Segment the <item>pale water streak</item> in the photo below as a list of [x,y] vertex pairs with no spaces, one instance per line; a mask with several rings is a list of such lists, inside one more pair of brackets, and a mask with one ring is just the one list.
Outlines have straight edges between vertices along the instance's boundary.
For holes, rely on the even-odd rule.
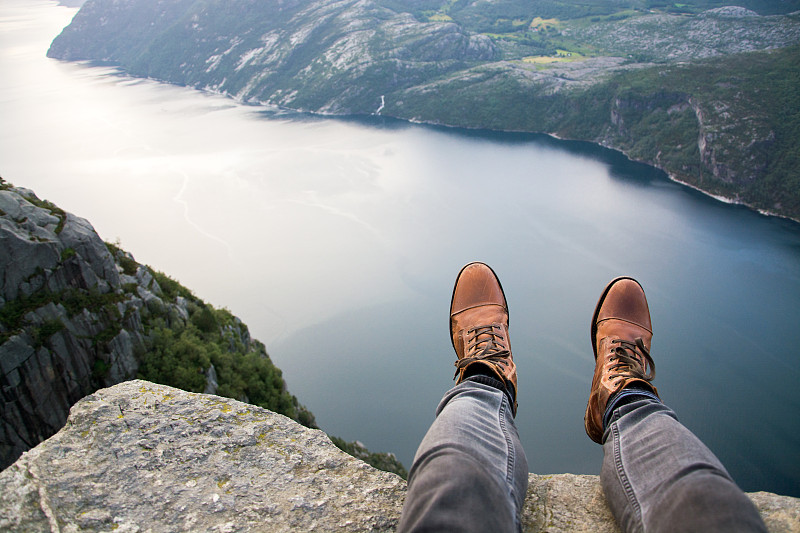
[[325,430],[381,450],[395,451],[407,466],[455,369],[446,324],[453,279],[464,262],[487,260],[499,273],[510,302],[512,345],[520,374],[519,426],[533,472],[598,472],[602,450],[583,434],[582,419],[593,367],[588,324],[597,297],[608,279],[624,273],[639,278],[647,290],[656,334],[653,343],[659,390],[680,416],[722,459],[745,489],[800,494],[800,389],[800,327],[800,231],[796,225],[723,204],[670,182],[660,173],[600,148],[533,136],[460,131],[409,125],[377,117],[354,120],[322,119],[240,106],[225,98],[116,75],[111,68],[59,63],[43,57],[50,41],[75,13],[47,1],[5,0],[0,7],[0,175],[91,221],[105,240],[117,239],[140,260],[172,275],[214,305],[228,307],[249,325],[285,373],[291,391],[310,407]]

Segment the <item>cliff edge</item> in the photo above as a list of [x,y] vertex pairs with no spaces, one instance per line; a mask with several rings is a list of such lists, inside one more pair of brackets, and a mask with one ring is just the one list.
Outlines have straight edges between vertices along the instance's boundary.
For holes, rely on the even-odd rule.
[[[307,428],[265,409],[218,396],[192,393],[136,379],[95,392],[73,405],[65,428],[27,453],[0,474],[0,530],[25,531],[243,531],[320,531],[338,529],[349,531],[387,531],[396,528],[407,484],[398,476],[375,469],[337,449],[323,432]],[[524,531],[617,531],[596,476],[563,474],[547,476],[531,475],[524,513]],[[772,532],[800,531],[800,499],[759,492],[750,494]]]
[[6,468],[24,452],[57,432],[64,425],[71,405],[91,392],[137,376],[194,391],[232,397],[285,414],[310,427],[315,427],[313,415],[288,392],[280,370],[274,366],[263,344],[251,338],[247,326],[227,311],[208,305],[170,277],[141,264],[113,243],[105,243],[87,220],[66,212],[47,200],[40,200],[32,190],[15,187],[0,178],[0,367],[2,406],[0,413],[0,468]]

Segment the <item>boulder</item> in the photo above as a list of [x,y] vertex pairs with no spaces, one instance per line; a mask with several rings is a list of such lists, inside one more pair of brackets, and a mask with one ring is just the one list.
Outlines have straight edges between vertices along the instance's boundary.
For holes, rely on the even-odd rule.
[[323,432],[305,428],[287,418],[257,407],[210,395],[193,394],[143,381],[129,381],[108,389],[100,390],[72,406],[66,428],[24,455],[0,475],[0,530],[34,531],[69,530],[110,531],[238,531],[252,529],[275,531],[298,530],[308,531],[338,529],[365,531],[391,529],[396,523],[403,501],[405,482],[396,475],[377,470],[337,449]]
[[[26,454],[0,474],[0,530],[21,531],[270,531],[390,531],[396,528],[407,485],[400,477],[375,469],[337,449],[322,431],[307,429],[285,417],[252,405],[211,395],[190,393],[136,379],[95,392],[74,405],[64,429]],[[524,531],[619,531],[607,507],[597,475],[530,475],[523,517]],[[800,499],[765,493],[750,494],[772,532],[800,531]]]

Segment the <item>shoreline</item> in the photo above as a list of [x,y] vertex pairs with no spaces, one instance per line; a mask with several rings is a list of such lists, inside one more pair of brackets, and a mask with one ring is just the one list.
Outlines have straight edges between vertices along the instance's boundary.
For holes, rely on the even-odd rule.
[[586,142],[612,150],[622,154],[630,161],[644,164],[657,169],[665,173],[669,180],[682,186],[684,186],[720,202],[730,205],[742,206],[763,216],[778,218],[800,224],[800,219],[796,219],[791,217],[756,207],[746,202],[707,191],[695,185],[682,180],[669,170],[650,161],[641,160],[632,158],[628,153],[621,149],[599,142],[565,138],[553,133],[547,133],[545,134],[559,140],[568,141],[577,141]]
[[[682,180],[669,170],[652,162],[633,158],[624,150],[601,142],[583,139],[563,137],[552,132],[505,129],[497,129],[482,127],[455,126],[446,123],[415,118],[410,119],[388,115],[379,115],[384,117],[402,121],[410,124],[431,126],[472,131],[485,131],[503,133],[532,134],[548,136],[559,141],[574,142],[583,142],[619,153],[625,156],[629,161],[643,164],[662,171],[670,181],[689,188],[715,200],[730,205],[742,206],[763,216],[778,218],[800,225],[800,220],[771,211],[759,208],[745,202],[710,192],[690,183]],[[326,117],[358,117],[362,114],[348,114],[320,113],[309,111],[296,111]]]
[[545,135],[559,141],[585,142],[600,147],[617,152],[625,156],[629,161],[643,164],[662,171],[670,181],[689,188],[715,200],[730,205],[742,206],[763,216],[772,217],[800,224],[800,219],[796,219],[789,216],[762,209],[742,201],[717,194],[707,191],[697,186],[682,180],[669,170],[652,162],[633,158],[624,150],[601,142],[582,139],[575,139],[561,136],[555,133],[550,132],[496,129],[476,127],[453,126],[448,124],[416,119],[407,119],[386,115],[381,115],[415,124],[435,126],[468,130],[482,130],[494,132],[511,133],[536,134]]
[[279,113],[283,112],[310,115],[322,118],[342,118],[379,117],[392,119],[415,125],[420,125],[470,131],[483,131],[503,133],[530,134],[544,135],[559,141],[565,141],[584,142],[622,154],[630,161],[644,164],[664,172],[670,181],[689,188],[715,200],[730,205],[742,206],[763,216],[778,218],[800,224],[800,220],[786,215],[759,208],[739,200],[710,192],[679,178],[671,171],[653,162],[632,158],[625,150],[597,141],[564,137],[552,132],[508,129],[498,129],[483,127],[457,126],[433,120],[425,120],[417,117],[406,118],[380,113],[341,113],[295,109],[257,100],[245,101],[236,96],[226,92],[217,90],[209,86],[201,87],[178,84],[152,77],[142,77],[129,74],[121,66],[113,64],[100,64],[89,60],[70,63],[82,63],[87,66],[94,67],[103,66],[112,68],[112,75],[191,89],[205,94],[223,97],[230,100],[235,104],[250,108],[259,108]]

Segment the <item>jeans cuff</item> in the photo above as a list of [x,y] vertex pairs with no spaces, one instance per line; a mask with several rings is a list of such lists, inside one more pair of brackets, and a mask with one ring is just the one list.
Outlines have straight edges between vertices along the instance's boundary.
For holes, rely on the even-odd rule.
[[615,394],[609,399],[603,418],[603,431],[608,426],[614,410],[621,406],[639,399],[652,399],[662,403],[659,397],[654,393],[650,391],[633,387],[635,388],[623,389]]

